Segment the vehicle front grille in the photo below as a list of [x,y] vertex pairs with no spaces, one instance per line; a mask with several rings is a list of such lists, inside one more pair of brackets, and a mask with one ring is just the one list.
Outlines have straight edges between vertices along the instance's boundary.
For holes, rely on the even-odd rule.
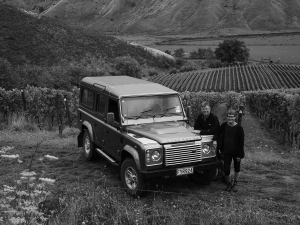
[[167,166],[171,166],[181,164],[186,164],[191,163],[198,162],[202,160],[202,155],[201,142],[190,142],[186,143],[172,144],[164,145],[165,151],[165,165]]

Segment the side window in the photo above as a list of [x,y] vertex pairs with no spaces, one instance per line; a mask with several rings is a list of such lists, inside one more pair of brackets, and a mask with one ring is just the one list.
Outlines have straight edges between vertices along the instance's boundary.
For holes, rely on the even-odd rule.
[[120,118],[119,111],[118,102],[112,99],[109,99],[109,101],[108,112],[112,112],[114,113],[115,121],[119,123],[120,123]]
[[86,89],[85,88],[82,92],[81,99],[82,104],[92,109],[93,107],[94,97],[94,93]]
[[96,112],[100,113],[101,114],[105,114],[105,109],[106,103],[105,105],[107,97],[106,96],[101,94],[97,94],[96,107]]

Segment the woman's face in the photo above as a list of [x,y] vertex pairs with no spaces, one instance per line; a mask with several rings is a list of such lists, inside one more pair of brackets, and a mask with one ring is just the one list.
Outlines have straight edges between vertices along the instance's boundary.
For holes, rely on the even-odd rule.
[[236,116],[234,115],[229,115],[228,114],[227,119],[229,125],[233,125],[235,122]]

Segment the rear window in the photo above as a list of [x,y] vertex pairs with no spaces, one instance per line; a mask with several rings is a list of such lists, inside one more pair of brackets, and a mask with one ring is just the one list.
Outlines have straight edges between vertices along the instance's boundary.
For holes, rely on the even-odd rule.
[[86,106],[92,109],[93,107],[94,97],[94,93],[86,89],[83,89],[81,97],[81,103]]

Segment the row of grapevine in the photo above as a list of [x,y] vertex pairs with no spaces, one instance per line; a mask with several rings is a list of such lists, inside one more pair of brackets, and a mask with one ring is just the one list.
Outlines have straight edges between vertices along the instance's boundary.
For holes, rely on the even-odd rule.
[[258,65],[238,66],[224,68],[220,68],[214,69],[193,71],[173,74],[163,74],[151,77],[148,81],[159,83],[180,92],[184,91],[197,92],[201,91],[210,92],[236,91],[236,92],[256,90],[276,89],[285,88],[295,88],[300,87],[300,66],[292,65],[268,64],[262,64]]
[[[246,101],[249,108],[252,112],[257,114],[260,118],[264,120],[265,124],[268,128],[272,128],[275,122],[278,132],[280,139],[286,143],[295,144],[299,147],[300,129],[300,88],[296,89],[281,89],[267,90],[243,92],[246,97]],[[295,143],[295,137],[297,137],[298,143]]]
[[59,90],[46,88],[40,88],[31,86],[27,86],[25,89],[21,90],[15,89],[7,91],[4,89],[0,88],[0,111],[6,120],[11,114],[18,114],[22,113],[36,121],[39,126],[42,127],[46,125],[51,128],[54,124],[61,124],[67,122],[71,125],[75,120],[77,116],[77,111],[79,94],[79,90],[75,88],[72,92],[68,92],[63,90]]
[[181,93],[180,93],[184,106],[191,106],[192,110],[191,121],[189,122],[193,123],[201,110],[200,105],[201,107],[201,102],[205,101],[209,102],[212,108],[215,108],[215,106],[225,103],[228,108],[238,109],[240,105],[245,105],[246,100],[245,95],[241,94],[242,93],[230,92],[196,92],[198,93],[192,92],[183,92]]
[[[7,118],[9,115],[22,113],[36,121],[40,127],[49,126],[53,126],[53,122],[60,125],[60,124],[68,122],[66,119],[69,114],[71,122],[76,122],[79,96],[79,89],[73,89],[73,92],[69,92],[60,90],[28,86],[23,90],[16,89],[7,91],[4,89],[0,88],[0,112]],[[181,95],[185,106],[189,105],[192,106],[192,122],[200,111],[200,102],[205,101],[209,101],[212,107],[218,104],[226,103],[227,107],[238,108],[240,104],[245,104],[245,96],[239,93],[233,92],[226,92],[222,93],[218,92],[201,92],[197,93],[187,92],[182,92]],[[180,81],[174,85],[180,85]],[[212,71],[207,72],[212,74]]]

